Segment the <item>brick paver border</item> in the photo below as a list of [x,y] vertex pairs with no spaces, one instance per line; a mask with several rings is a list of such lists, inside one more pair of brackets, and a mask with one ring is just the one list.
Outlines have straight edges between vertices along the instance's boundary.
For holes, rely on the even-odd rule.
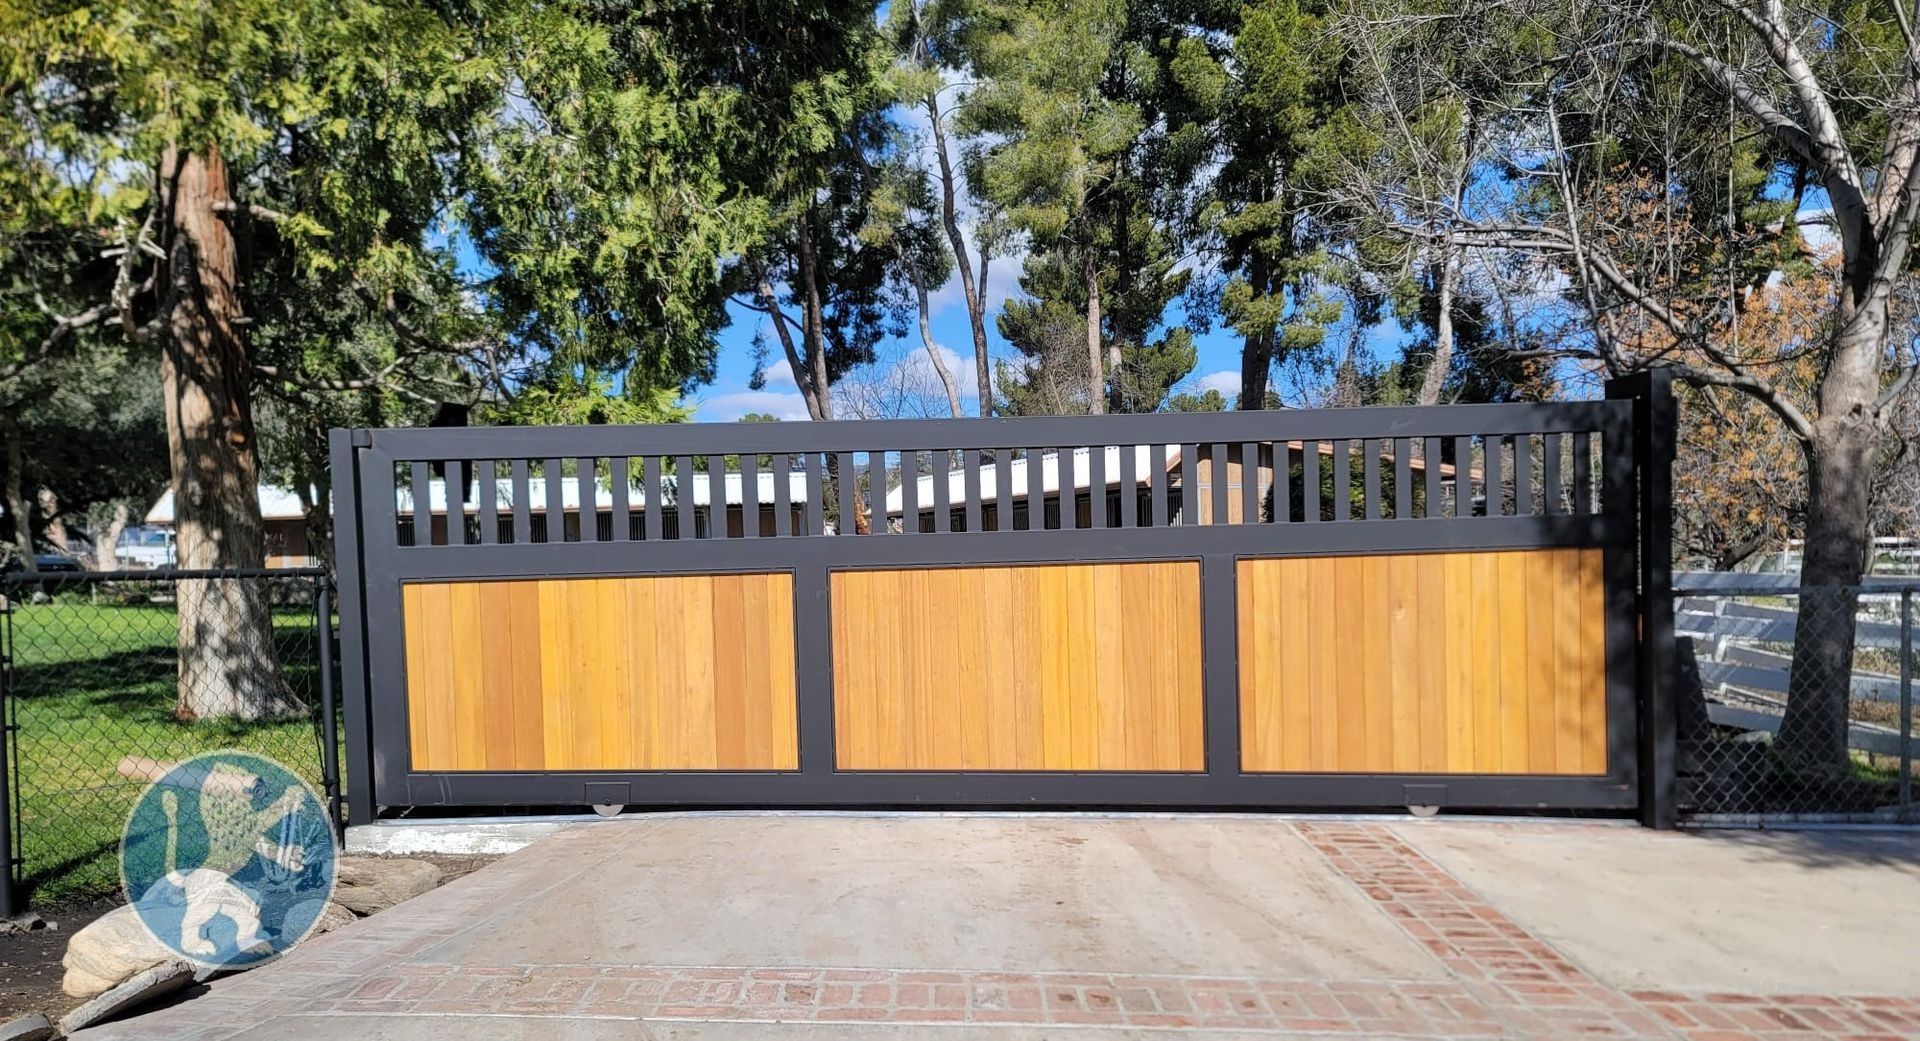
[[1408,1039],[1660,1039],[1664,1041],[1920,1041],[1920,1002],[1903,998],[1709,994],[1619,990],[1605,984],[1498,910],[1383,825],[1302,822],[1289,825],[1341,875],[1445,967],[1449,978],[1431,981],[1365,980],[1344,981],[1061,972],[1023,973],[848,967],[457,965],[410,960],[472,925],[483,911],[587,872],[621,848],[607,830],[580,828],[382,915],[377,930],[349,928],[304,944],[274,968],[216,983],[210,994],[169,1009],[83,1034],[79,1041],[220,1041],[275,1016],[446,1015],[898,1025],[985,1024],[1109,1027],[1172,1032],[1222,1029],[1251,1034],[1305,1034]]

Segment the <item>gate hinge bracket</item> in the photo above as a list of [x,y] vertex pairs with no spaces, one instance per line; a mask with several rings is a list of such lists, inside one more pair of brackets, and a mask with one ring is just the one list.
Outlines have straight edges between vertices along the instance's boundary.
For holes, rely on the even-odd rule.
[[364,448],[372,447],[371,431],[363,428],[357,428],[350,431],[350,446]]

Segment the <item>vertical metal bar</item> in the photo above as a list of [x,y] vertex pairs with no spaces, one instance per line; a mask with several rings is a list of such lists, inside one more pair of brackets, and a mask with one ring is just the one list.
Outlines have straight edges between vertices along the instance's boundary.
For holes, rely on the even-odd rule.
[[1118,487],[1119,525],[1123,527],[1137,527],[1139,523],[1139,484],[1137,446],[1122,444],[1118,449],[1119,474]]
[[1914,588],[1908,585],[1901,593],[1900,654],[1900,756],[1899,779],[1899,814],[1902,821],[1910,819],[1912,810],[1913,738],[1913,628]]
[[[1027,531],[1032,532],[1044,532],[1046,528],[1046,448],[1028,448],[1027,453]],[[1060,475],[1060,454],[1057,450],[1054,454],[1054,475],[1057,495]],[[1061,517],[1059,526],[1066,527],[1066,517]]]
[[578,510],[579,542],[599,542],[597,489],[597,459],[592,457],[576,458],[575,485],[579,504]]
[[[947,449],[934,449],[929,452],[932,488],[934,532],[943,534],[951,532],[951,519],[952,509],[950,483],[950,455]],[[967,495],[963,487],[963,500]]]
[[511,508],[513,519],[513,542],[522,544],[531,543],[530,474],[530,462],[525,459],[511,460]]
[[792,530],[790,477],[791,471],[791,457],[786,453],[775,453],[771,458],[774,501],[774,533],[777,538],[794,534]]
[[1573,476],[1571,494],[1574,514],[1588,514],[1593,512],[1592,461],[1592,433],[1583,431],[1573,435]]
[[410,487],[412,511],[413,545],[419,547],[434,546],[430,489],[430,468],[426,462],[411,462]]
[[1671,465],[1674,454],[1676,414],[1669,369],[1657,368],[1608,382],[1608,396],[1633,398],[1633,468],[1635,472],[1639,556],[1638,761],[1641,822],[1650,828],[1671,828],[1677,823],[1677,715],[1674,693],[1676,662],[1671,568],[1673,527]]
[[1333,453],[1332,487],[1330,491],[1333,521],[1349,521],[1352,517],[1351,500],[1351,443],[1343,438],[1331,442]]
[[1515,507],[1514,516],[1532,516],[1534,506],[1533,487],[1533,435],[1525,433],[1513,434]]
[[1211,445],[1210,483],[1210,510],[1209,523],[1217,525],[1228,524],[1230,508],[1230,475],[1231,469],[1230,446],[1222,442]]
[[1156,443],[1151,446],[1149,456],[1149,497],[1147,526],[1154,527],[1169,526],[1172,522],[1169,509],[1168,470],[1168,446],[1164,443]]
[[[362,474],[355,437],[370,438],[364,431],[337,429],[330,431],[330,466],[334,513],[335,567],[340,584],[338,596],[342,625],[342,657],[345,729],[347,741],[346,786],[349,820],[362,825],[374,819],[373,772],[365,634],[364,591],[361,586],[362,562]],[[0,859],[8,845],[0,840]],[[4,744],[11,734],[0,734],[0,744]],[[6,763],[0,761],[0,775],[6,772]],[[391,504],[391,487],[383,490]],[[12,721],[0,711],[0,722]],[[391,485],[390,472],[381,483]],[[4,806],[0,806],[0,818],[6,815]]]
[[1437,518],[1444,515],[1444,487],[1442,479],[1443,462],[1442,439],[1438,437],[1428,437],[1424,439],[1423,454],[1425,489],[1425,502],[1422,516],[1426,518]]
[[1205,767],[1209,777],[1237,777],[1241,772],[1238,647],[1236,575],[1237,563],[1231,553],[1207,554],[1200,561],[1202,624]]
[[0,918],[10,918],[25,911],[24,902],[16,891],[15,883],[16,865],[24,858],[16,857],[14,846],[14,823],[19,806],[13,775],[15,721],[12,693],[12,657],[15,651],[10,587],[0,587]]
[[323,747],[321,761],[323,788],[336,839],[344,839],[344,821],[341,811],[341,803],[338,716],[334,692],[333,637],[331,590],[327,578],[322,574],[315,579],[314,599],[316,648],[322,716],[322,735]]
[[546,502],[545,523],[547,544],[565,543],[564,479],[562,461],[551,457],[544,462],[544,481]]
[[1199,490],[1197,476],[1197,466],[1198,444],[1181,444],[1180,449],[1180,498],[1179,521],[1184,526],[1199,525]]
[[612,501],[610,540],[618,542],[631,540],[631,516],[629,458],[622,453],[609,457],[610,485]]
[[890,511],[886,509],[887,489],[887,453],[883,450],[870,450],[868,454],[868,494],[869,530],[872,535],[890,533]]
[[755,539],[762,536],[761,504],[759,493],[759,473],[758,453],[743,452],[739,455],[741,485],[743,536]]
[[1369,520],[1381,519],[1380,456],[1380,440],[1370,438],[1362,440],[1363,464],[1363,497],[1364,517]]
[[1027,508],[1027,531],[1037,531],[1046,529],[1046,497],[1044,477],[1044,450],[1040,448],[1028,448],[1026,452],[1025,481]]
[[1549,515],[1566,513],[1564,486],[1562,480],[1561,451],[1561,435],[1557,433],[1542,434],[1543,490],[1542,488],[1544,512]]
[[1393,438],[1391,442],[1393,449],[1395,484],[1394,507],[1394,518],[1398,520],[1410,519],[1412,515],[1413,482],[1411,468],[1412,438]]
[[466,545],[465,512],[465,476],[464,461],[446,462],[444,480],[445,490],[448,545]]
[[978,532],[983,530],[982,518],[983,512],[981,480],[981,450],[969,448],[962,451],[963,481],[963,499],[964,503],[963,522],[967,532]]
[[676,455],[673,459],[674,475],[675,507],[677,522],[676,538],[682,540],[695,539],[697,531],[697,520],[694,490],[692,457]]
[[899,479],[901,492],[903,533],[918,534],[921,529],[921,501],[919,481],[919,450],[902,450],[899,455]]
[[[831,778],[836,766],[833,701],[831,573],[825,564],[803,554],[793,570],[793,630],[797,704],[796,715],[799,772],[804,776],[822,779]],[[837,466],[843,492],[857,483],[850,453],[841,453]],[[842,513],[839,531],[848,535],[856,532],[852,511]],[[808,473],[815,469],[810,455]],[[818,468],[826,470],[824,455]]]
[[995,531],[1013,531],[1014,509],[1013,505],[1012,474],[1015,450],[1011,448],[996,449],[995,476],[996,512]]
[[476,477],[476,491],[478,510],[478,540],[481,545],[493,544],[499,542],[498,519],[498,484],[497,463],[493,459],[479,462]]
[[[1108,487],[1105,446],[1096,444],[1088,447],[1088,472],[1089,526],[1094,529],[1104,529],[1110,527],[1110,518],[1108,512]],[[1077,489],[1077,475],[1073,480]],[[1075,511],[1077,520],[1077,504]]]
[[648,455],[642,459],[643,538],[656,541],[665,537],[666,512],[662,487],[662,462],[660,456]]
[[731,505],[727,496],[727,472],[724,455],[711,455],[707,457],[706,485],[708,494],[706,538],[725,538],[730,536],[729,523]]
[[1502,473],[1503,435],[1484,435],[1483,440],[1483,459],[1484,479],[1483,484],[1485,503],[1484,512],[1486,516],[1500,516],[1505,514],[1505,498]]
[[835,457],[834,467],[837,472],[835,476],[837,486],[836,490],[840,505],[837,533],[850,535],[858,532],[858,518],[857,479],[853,452],[840,452]]
[[1454,447],[1452,517],[1472,517],[1473,478],[1472,473],[1472,438],[1468,436],[1457,436],[1451,439]]
[[808,452],[802,459],[806,500],[805,505],[806,535],[825,535],[826,487],[826,455]]
[[1258,442],[1245,442],[1239,445],[1240,459],[1240,479],[1242,490],[1242,524],[1254,524],[1261,522],[1261,496],[1260,492],[1261,458],[1264,445]]
[[1320,442],[1316,440],[1302,441],[1302,489],[1303,521],[1314,522],[1321,520],[1320,489]]

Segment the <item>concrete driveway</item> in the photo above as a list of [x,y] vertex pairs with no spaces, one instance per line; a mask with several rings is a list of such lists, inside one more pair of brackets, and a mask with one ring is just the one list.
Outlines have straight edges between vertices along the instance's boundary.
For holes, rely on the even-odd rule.
[[222,982],[180,1005],[80,1034],[84,1041],[530,1039],[931,1037],[953,1039],[1210,1037],[1543,1038],[1919,1038],[1920,836],[1813,833],[1658,835],[1627,826],[1474,822],[1340,823],[1239,816],[713,815],[638,817],[575,826],[401,907],[308,943],[277,963]]

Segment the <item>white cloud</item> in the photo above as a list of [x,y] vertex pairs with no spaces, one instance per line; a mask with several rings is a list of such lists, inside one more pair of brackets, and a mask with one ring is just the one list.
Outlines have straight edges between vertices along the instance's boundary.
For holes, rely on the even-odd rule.
[[[983,296],[989,321],[1004,308],[1007,300],[1022,295],[1018,285],[1028,254],[1023,251],[1017,254],[995,257],[990,261],[987,285]],[[965,294],[957,269],[945,283],[930,295],[930,308],[936,315],[950,308],[965,314]],[[968,243],[971,249],[975,243],[969,228]],[[977,273],[977,257],[971,269]]]
[[[916,345],[893,363],[901,380],[911,385],[939,386],[939,378],[923,346]],[[958,395],[964,400],[976,400],[978,396],[977,380],[972,378],[973,366],[971,355],[964,360],[954,351],[936,342],[935,347],[949,373],[954,379]]]
[[1241,373],[1231,370],[1221,370],[1199,377],[1198,385],[1202,391],[1213,390],[1231,398],[1239,394],[1241,387]]
[[766,387],[792,387],[797,388],[790,362],[785,357],[781,357],[772,364],[767,366],[764,372]]
[[779,392],[764,390],[726,393],[703,399],[695,403],[695,418],[704,422],[731,422],[748,413],[762,413],[774,415],[782,420],[801,421],[809,419],[803,398],[796,392]]

